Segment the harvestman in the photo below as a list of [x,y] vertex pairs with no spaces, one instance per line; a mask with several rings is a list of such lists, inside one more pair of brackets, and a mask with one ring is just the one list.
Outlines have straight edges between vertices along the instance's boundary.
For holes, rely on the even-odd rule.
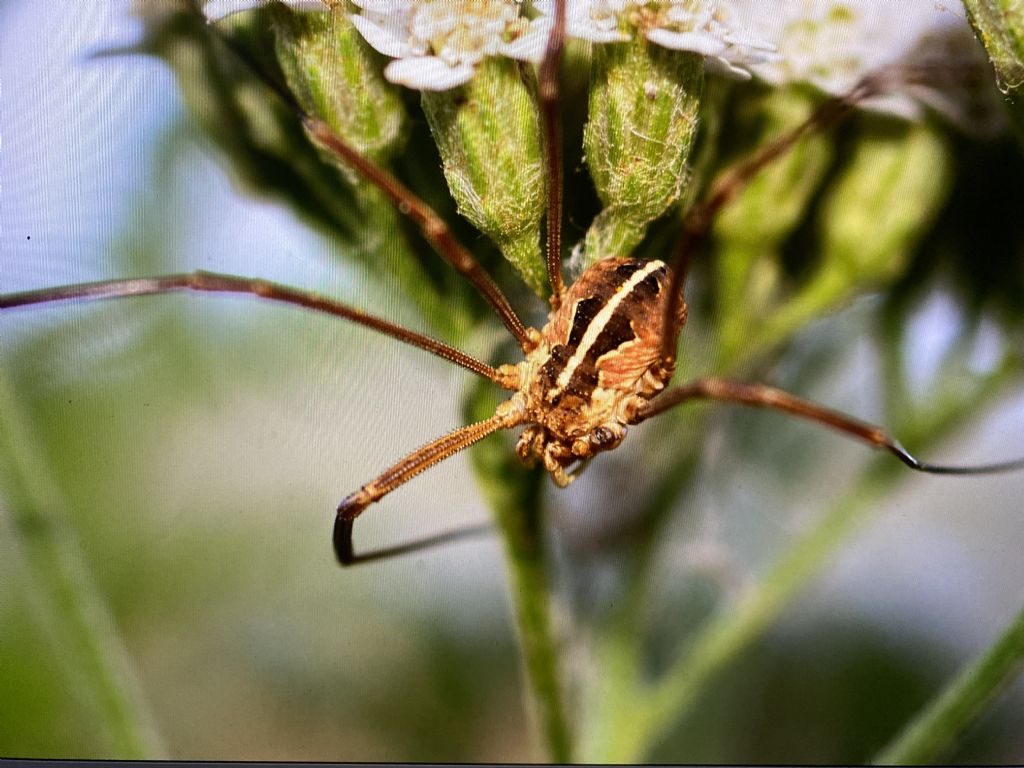
[[525,327],[496,283],[456,239],[444,220],[396,178],[357,152],[321,120],[307,111],[228,38],[229,45],[294,112],[317,144],[383,192],[414,223],[437,253],[480,291],[526,356],[522,362],[493,367],[448,345],[326,297],[263,280],[197,271],[192,273],[71,285],[0,296],[0,309],[72,299],[124,297],[182,291],[238,293],[299,306],[347,319],[452,362],[514,393],[488,419],[455,430],[415,450],[343,500],[338,507],[333,538],[337,558],[345,566],[428,546],[461,534],[444,534],[410,544],[362,554],[353,552],[353,521],[370,505],[429,468],[499,430],[526,426],[517,443],[517,455],[529,465],[539,460],[559,487],[571,483],[573,465],[618,446],[629,428],[689,400],[708,399],[778,410],[822,424],[872,447],[887,450],[912,469],[936,474],[982,474],[1024,468],[1024,460],[969,467],[938,466],[918,461],[882,428],[766,386],[707,377],[666,389],[674,373],[677,341],[687,316],[683,290],[691,257],[708,234],[715,215],[760,171],[806,135],[832,126],[864,99],[889,89],[894,72],[867,77],[845,96],[829,100],[792,132],[770,143],[713,181],[705,198],[686,214],[679,240],[668,263],[609,256],[590,267],[570,286],[564,285],[561,269],[562,163],[557,79],[565,36],[564,0],[556,0],[554,22],[538,73],[538,92],[547,177],[546,267],[551,290],[551,310],[547,324],[540,330]]

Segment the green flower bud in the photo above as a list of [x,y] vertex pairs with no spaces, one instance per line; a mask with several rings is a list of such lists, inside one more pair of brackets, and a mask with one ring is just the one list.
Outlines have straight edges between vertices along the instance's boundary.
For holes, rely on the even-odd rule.
[[[146,36],[138,50],[159,56],[171,67],[180,85],[183,101],[227,158],[234,178],[254,193],[286,203],[295,214],[330,236],[338,257],[363,264],[372,273],[399,285],[441,336],[452,336],[467,320],[457,305],[445,304],[403,235],[398,212],[376,189],[356,181],[352,172],[325,161],[323,151],[313,145],[296,115],[220,38],[225,34],[279,82],[285,78],[274,51],[281,41],[280,30],[275,34],[271,16],[284,8],[267,7],[231,15],[211,26],[193,8],[146,17]],[[371,154],[394,150],[395,141],[384,140],[367,149]],[[312,13],[303,21],[325,23],[325,13]]]
[[[398,89],[383,78],[378,55],[372,51],[350,21],[348,2],[331,2],[329,10],[309,12],[296,11],[279,2],[272,5],[275,56],[288,86],[304,110],[324,120],[348,145],[381,166],[386,166],[403,144],[406,113]],[[439,300],[436,289],[402,235],[401,216],[384,194],[343,163],[336,162],[337,169],[353,188],[356,199],[350,210],[362,223],[362,239],[345,256],[361,260],[375,272],[385,275],[388,281],[401,285],[433,327],[448,335],[466,319],[449,304]]]
[[1009,96],[1011,110],[1020,131],[1024,134],[1024,5],[1018,0],[964,0],[964,5],[976,34],[984,46],[994,66],[1000,89]]
[[584,242],[585,265],[609,256],[628,255],[643,238],[648,224],[663,214],[680,197],[687,182],[686,163],[697,132],[700,97],[703,81],[703,65],[701,56],[651,45],[638,33],[631,42],[599,45],[594,47],[588,117],[584,135],[585,158],[604,209],[593,222]]
[[541,249],[541,226],[545,211],[545,185],[537,107],[521,76],[518,63],[507,59],[491,58],[481,63],[471,81],[462,87],[440,92],[423,91],[422,105],[441,156],[445,176],[460,213],[478,229],[488,235],[536,293],[542,296],[547,292],[546,268]]
[[[178,81],[184,103],[229,160],[235,179],[256,193],[287,202],[298,215],[350,243],[358,239],[364,225],[354,208],[354,193],[341,182],[337,170],[324,164],[318,150],[310,143],[295,115],[218,39],[218,35],[199,13],[187,9],[146,17],[146,35],[138,50],[160,57],[169,65]],[[275,71],[272,40],[262,10],[230,16],[217,24],[227,27],[232,38],[271,72]]]
[[850,151],[849,160],[830,183],[821,205],[819,219],[821,262],[810,280],[759,324],[744,344],[755,349],[770,347],[784,340],[809,321],[836,309],[851,297],[897,278],[903,273],[910,255],[931,227],[949,191],[951,179],[951,160],[948,147],[942,136],[929,125],[897,123],[891,119],[877,118],[870,120]]
[[[742,344],[749,331],[749,324],[768,311],[777,299],[780,272],[779,253],[781,246],[805,216],[810,200],[820,186],[834,154],[831,137],[819,132],[807,136],[788,152],[760,172],[742,192],[722,210],[713,228],[717,249],[715,261],[718,304],[724,319],[722,331],[725,344]],[[775,90],[763,90],[742,102],[732,116],[727,139],[745,147],[758,147],[793,130],[811,115],[820,100],[801,89]],[[723,161],[727,165],[740,160],[729,155]]]
[[834,273],[835,278],[847,282],[852,291],[865,281],[874,284],[890,281],[901,275],[916,244],[931,226],[947,196],[951,180],[951,161],[947,144],[936,130],[924,124],[893,125],[889,120],[869,126],[854,148],[850,163],[843,169],[830,187],[822,205],[820,223],[822,234],[823,274]]
[[333,130],[355,149],[377,162],[385,161],[397,150],[401,143],[405,113],[397,90],[383,79],[374,53],[370,50],[352,24],[343,3],[322,12],[298,12],[276,2],[273,7],[276,55],[288,85],[304,109],[327,122]]

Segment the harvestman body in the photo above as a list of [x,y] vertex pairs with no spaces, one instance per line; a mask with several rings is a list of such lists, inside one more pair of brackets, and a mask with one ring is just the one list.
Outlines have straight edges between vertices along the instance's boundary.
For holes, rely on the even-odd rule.
[[561,274],[562,163],[558,109],[558,74],[564,38],[564,0],[556,0],[553,26],[538,76],[538,93],[548,178],[547,270],[552,292],[552,313],[542,331],[525,327],[495,283],[456,239],[440,217],[393,176],[358,153],[322,121],[305,110],[226,37],[228,43],[295,112],[315,142],[383,192],[405,214],[414,221],[437,252],[472,283],[492,307],[524,352],[524,361],[495,368],[441,342],[330,299],[266,281],[204,272],[74,285],[0,296],[0,309],[78,298],[109,298],[180,291],[244,293],[341,317],[422,349],[461,366],[513,393],[488,420],[457,429],[413,452],[341,502],[337,510],[333,541],[339,561],[345,566],[447,540],[448,535],[362,555],[353,553],[352,522],[370,505],[425,470],[496,431],[523,426],[516,453],[529,465],[539,460],[559,487],[571,483],[573,465],[618,446],[632,426],[688,400],[703,398],[776,409],[828,426],[871,446],[888,450],[913,469],[942,474],[978,474],[1024,468],[1024,460],[974,467],[933,466],[917,461],[882,429],[767,386],[707,378],[666,389],[674,372],[677,341],[687,315],[682,293],[689,261],[709,231],[714,215],[761,170],[807,134],[829,128],[863,99],[890,86],[884,75],[865,79],[847,96],[827,102],[794,131],[769,144],[716,180],[703,201],[687,213],[679,242],[668,264],[612,255],[588,268],[569,288],[564,287]]

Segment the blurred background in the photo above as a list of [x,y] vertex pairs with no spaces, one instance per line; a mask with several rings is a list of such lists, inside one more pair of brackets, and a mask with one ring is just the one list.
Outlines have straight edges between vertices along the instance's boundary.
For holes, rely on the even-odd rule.
[[[96,714],[109,705],[81,672],[97,656],[62,633],[62,615],[78,613],[116,662],[112,677],[128,692],[150,756],[183,759],[429,761],[533,761],[545,756],[530,727],[500,545],[493,537],[344,572],[335,565],[329,534],[336,502],[407,451],[461,423],[469,375],[429,356],[330,319],[242,298],[183,295],[44,307],[3,314],[0,335],[0,513],[0,754],[11,757],[102,758],[120,754]],[[126,1],[67,5],[10,0],[0,4],[0,63],[3,73],[0,289],[3,293],[79,281],[200,269],[266,278],[322,291],[416,328],[424,325],[401,291],[331,256],[338,246],[281,205],[240,192],[217,152],[185,110],[169,69],[155,57],[97,55],[138,37]],[[650,755],[656,761],[852,762],[868,759],[1020,610],[1024,590],[1022,474],[963,480],[916,476],[900,480],[806,593],[718,679]],[[867,459],[864,449],[772,415],[718,409],[690,491],[674,514],[651,591],[652,665],[656,670],[718,601],[742,592],[830,504]],[[863,340],[877,304],[869,297],[806,330],[771,370],[773,381],[865,418],[878,418],[879,363]],[[565,568],[580,560],[599,583],[602,569],[594,547],[645,475],[686,433],[653,431],[601,460],[567,493],[546,487],[557,561]],[[461,456],[422,476],[367,515],[358,545],[386,544],[489,518],[467,461]],[[1017,380],[927,458],[950,464],[994,461],[1023,454],[1024,395]],[[964,738],[953,760],[1006,763],[1024,760],[1024,687],[1018,682]],[[914,371],[940,360],[961,320],[958,305],[938,291],[913,314]],[[601,596],[576,582],[562,573],[557,608],[568,667],[587,665],[586,603]],[[37,546],[25,523],[28,509],[42,509],[58,550]],[[968,352],[980,369],[987,361],[984,334]],[[694,322],[694,348],[712,317]]]

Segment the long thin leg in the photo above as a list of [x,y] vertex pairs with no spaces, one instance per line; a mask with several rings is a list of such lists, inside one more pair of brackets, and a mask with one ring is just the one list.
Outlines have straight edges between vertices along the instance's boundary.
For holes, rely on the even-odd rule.
[[916,459],[882,428],[818,405],[775,388],[764,385],[735,382],[717,378],[704,378],[667,390],[653,401],[640,413],[638,421],[646,420],[682,403],[697,399],[709,399],[782,411],[820,424],[843,433],[872,447],[887,450],[914,470],[936,474],[978,475],[1024,469],[1024,458],[1000,463],[972,466],[950,466],[929,464]]
[[300,306],[351,321],[428,352],[458,365],[507,389],[516,389],[514,384],[492,367],[446,344],[323,296],[267,281],[201,271],[189,273],[145,278],[113,280],[62,286],[0,296],[0,310],[59,301],[81,299],[105,299],[176,292],[181,290],[248,294],[263,299]]
[[671,270],[671,282],[663,316],[661,356],[666,365],[674,364],[677,341],[677,314],[683,299],[683,291],[690,264],[695,253],[704,242],[720,210],[732,200],[767,166],[783,155],[808,134],[827,130],[851,113],[859,103],[892,87],[893,81],[906,82],[906,72],[898,76],[895,71],[867,76],[845,95],[827,100],[808,118],[794,129],[764,146],[746,159],[726,170],[712,182],[703,200],[691,208],[684,218],[681,233],[669,263]]
[[275,94],[293,111],[316,142],[335,157],[352,168],[369,183],[379,188],[398,210],[413,221],[426,239],[438,254],[469,280],[491,306],[525,353],[536,347],[536,341],[527,330],[500,289],[469,252],[458,241],[446,223],[434,210],[391,174],[358,152],[333,131],[327,123],[304,109],[287,88],[283,87],[265,68],[228,34],[221,31],[220,36],[230,50]]
[[[495,431],[515,426],[521,422],[521,417],[500,411],[489,419],[457,429],[427,444],[405,457],[374,479],[344,499],[338,506],[333,536],[335,551],[340,563],[346,566],[359,561],[363,557],[354,554],[352,539],[353,521],[370,505],[427,469],[472,445]],[[372,557],[379,559],[379,554]]]
[[559,70],[564,46],[565,28],[566,0],[555,0],[553,24],[539,70],[539,92],[547,173],[547,228],[546,261],[551,292],[551,307],[556,310],[561,304],[564,288],[561,266],[561,221],[563,202],[563,175],[561,146],[562,134],[558,103],[559,87]]
[[356,151],[335,134],[326,123],[314,116],[304,113],[301,120],[315,141],[354,169],[365,179],[381,190],[401,212],[412,220],[435,250],[473,285],[493,308],[525,353],[529,353],[536,344],[500,289],[469,252],[458,241],[446,223],[435,211],[392,175]]

